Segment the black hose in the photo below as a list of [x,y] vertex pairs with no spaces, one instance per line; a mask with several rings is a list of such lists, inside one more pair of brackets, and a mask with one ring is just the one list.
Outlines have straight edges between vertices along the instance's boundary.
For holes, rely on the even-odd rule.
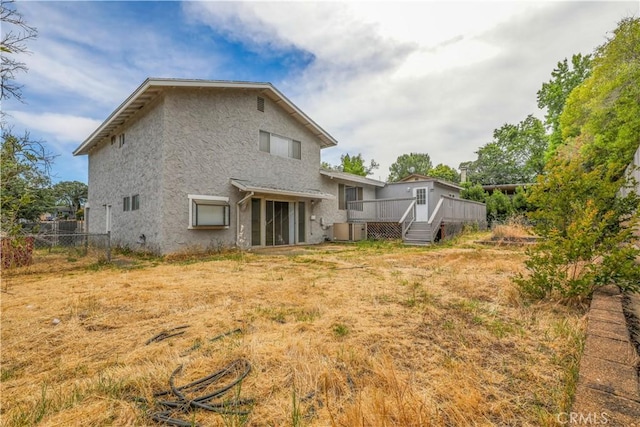
[[[154,397],[171,396],[173,399],[159,400],[155,404],[165,409],[151,413],[152,420],[179,427],[186,426],[191,426],[191,423],[174,417],[177,412],[188,412],[192,409],[201,409],[212,412],[244,416],[250,414],[250,406],[254,403],[254,399],[243,399],[235,398],[224,401],[213,401],[220,399],[232,389],[237,386],[247,377],[251,370],[251,366],[249,362],[243,359],[239,359],[230,363],[222,369],[209,375],[182,386],[176,387],[175,382],[175,377],[182,369],[182,364],[171,373],[169,380],[169,390],[154,393]],[[190,396],[195,393],[202,392],[225,379],[230,382],[199,396]]]
[[[183,329],[189,328],[189,325],[180,325],[182,326],[175,327],[171,329],[162,331],[153,337],[146,341],[145,345],[148,345],[153,342],[158,342],[171,337],[184,334],[185,331]],[[182,330],[183,331],[171,334],[171,332],[177,331]]]

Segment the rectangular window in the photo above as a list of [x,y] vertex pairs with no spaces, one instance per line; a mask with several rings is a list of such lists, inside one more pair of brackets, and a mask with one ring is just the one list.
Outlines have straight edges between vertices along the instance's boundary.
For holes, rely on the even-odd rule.
[[265,101],[263,97],[257,97],[257,110],[263,112],[264,112],[264,107],[265,103],[264,103]]
[[131,208],[130,200],[131,200],[129,196],[123,198],[123,211],[129,211]]
[[198,228],[228,228],[230,223],[230,208],[227,197],[210,196],[200,195],[188,195],[189,203],[189,229]]
[[289,157],[292,158],[297,159],[301,159],[301,142],[299,141],[292,140],[289,146]]
[[119,146],[120,148],[125,145],[125,134],[123,133],[121,134],[120,134],[118,138]]
[[268,132],[260,131],[260,136],[259,147],[260,151],[266,152],[269,153],[270,151],[270,135]]
[[426,203],[426,189],[424,188],[418,188],[420,189],[416,189],[416,204],[419,205],[425,205]]
[[278,156],[297,159],[301,159],[301,142],[285,137],[263,131],[260,131],[259,138],[259,150],[265,152]]
[[140,196],[136,194],[131,197],[131,210],[138,210],[140,205],[139,197]]

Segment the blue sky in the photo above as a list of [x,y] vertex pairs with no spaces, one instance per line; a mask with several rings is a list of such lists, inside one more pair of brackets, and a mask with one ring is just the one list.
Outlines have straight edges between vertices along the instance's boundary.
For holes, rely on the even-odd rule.
[[54,181],[73,180],[87,182],[87,156],[74,157],[71,153],[146,77],[162,77],[271,82],[339,141],[339,146],[323,151],[323,160],[337,164],[342,153],[362,154],[366,160],[375,159],[381,166],[371,177],[385,180],[389,167],[399,155],[411,152],[429,153],[434,164],[443,163],[456,168],[461,162],[475,159],[474,151],[491,140],[493,130],[507,123],[517,123],[532,113],[542,119],[545,114],[536,107],[536,92],[549,77],[557,62],[576,53],[591,53],[624,16],[640,16],[640,2],[517,2],[447,2],[425,1],[397,2],[146,2],[110,1],[94,2],[18,1],[15,8],[39,31],[39,38],[29,44],[30,54],[22,58],[30,71],[17,77],[23,88],[24,104],[12,99],[1,105],[15,131],[29,130],[32,136],[43,140],[57,157],[53,169]]

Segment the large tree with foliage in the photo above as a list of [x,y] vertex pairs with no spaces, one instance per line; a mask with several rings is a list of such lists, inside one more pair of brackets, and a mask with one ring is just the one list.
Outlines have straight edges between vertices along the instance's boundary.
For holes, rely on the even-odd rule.
[[463,199],[484,203],[489,195],[483,188],[482,185],[475,183],[471,183],[469,180],[461,184],[463,188],[460,193],[460,197]]
[[581,54],[572,55],[571,65],[566,58],[562,61],[557,63],[557,67],[551,73],[552,79],[544,83],[541,88],[537,93],[538,108],[546,108],[545,123],[547,127],[551,130],[547,152],[547,158],[551,156],[556,150],[563,140],[560,121],[560,117],[565,105],[566,101],[573,90],[578,86],[590,75],[592,58],[591,55],[582,56]]
[[441,179],[455,183],[458,183],[460,180],[460,174],[456,170],[449,166],[441,163],[429,170],[427,174],[429,177]]
[[589,295],[595,287],[614,283],[626,290],[640,291],[640,271],[635,261],[640,252],[632,243],[632,228],[640,219],[638,195],[632,192],[622,198],[620,189],[631,184],[625,171],[640,143],[640,19],[628,18],[621,21],[609,41],[595,51],[592,74],[570,94],[560,118],[564,142],[547,165],[545,174],[539,177],[537,185],[532,188],[529,200],[537,209],[532,215],[543,241],[531,252],[526,264],[530,274],[517,280],[524,292],[537,297],[556,295],[564,297],[580,297]]
[[362,176],[367,176],[372,174],[374,170],[378,168],[379,164],[372,159],[367,167],[365,161],[361,153],[354,155],[345,154],[341,156],[341,164],[336,166],[331,165],[327,162],[321,162],[321,169],[340,171]]
[[78,211],[86,201],[88,194],[88,186],[82,182],[76,181],[62,181],[54,185],[52,190],[57,204],[63,205],[70,208],[74,217]]
[[544,155],[548,142],[543,123],[531,115],[516,125],[506,124],[493,132],[493,141],[483,146],[476,152],[478,156],[475,161],[462,163],[460,167],[466,167],[468,179],[473,182],[484,184],[508,184],[533,182],[538,174],[543,172],[545,163]]
[[49,174],[50,167],[53,157],[46,150],[41,142],[32,140],[27,132],[22,136],[15,136],[10,129],[3,128],[0,161],[0,175],[1,223],[2,231],[9,234],[15,234],[20,228],[19,219],[36,220],[40,214],[47,211],[52,205]]
[[[53,157],[46,150],[42,142],[32,140],[27,132],[22,136],[16,135],[6,126],[4,112],[0,116],[0,130],[2,139],[0,163],[0,226],[3,233],[12,235],[20,231],[20,219],[33,220],[50,207],[49,170]],[[21,86],[16,82],[16,74],[27,71],[26,65],[17,59],[17,55],[27,53],[26,43],[37,37],[37,30],[25,22],[23,16],[16,10],[14,0],[0,0],[0,18],[2,25],[0,84],[0,101],[12,98],[22,100]]]
[[398,157],[396,161],[389,167],[390,174],[388,178],[388,182],[396,182],[413,173],[424,175],[427,175],[432,168],[432,163],[429,154],[425,153],[412,153],[408,154],[404,154]]
[[367,167],[365,164],[365,160],[360,153],[355,156],[351,156],[347,154],[341,156],[341,170],[344,172],[351,173],[356,175],[367,176],[372,174],[374,170],[378,168],[379,164],[372,159]]

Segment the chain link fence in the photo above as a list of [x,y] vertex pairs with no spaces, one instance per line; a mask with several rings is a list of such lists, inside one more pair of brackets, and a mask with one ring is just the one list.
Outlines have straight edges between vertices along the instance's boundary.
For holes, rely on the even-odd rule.
[[111,253],[110,234],[72,233],[58,233],[54,234],[40,233],[37,234],[27,234],[26,236],[33,239],[33,245],[36,252],[49,253],[65,253],[69,255],[83,256],[91,256],[111,262]]
[[31,265],[35,262],[57,262],[60,258],[70,260],[84,259],[97,262],[111,262],[111,249],[110,234],[51,232],[51,230],[35,233],[24,230],[20,235],[11,237],[6,236],[1,238],[0,255],[2,268],[7,269]]

